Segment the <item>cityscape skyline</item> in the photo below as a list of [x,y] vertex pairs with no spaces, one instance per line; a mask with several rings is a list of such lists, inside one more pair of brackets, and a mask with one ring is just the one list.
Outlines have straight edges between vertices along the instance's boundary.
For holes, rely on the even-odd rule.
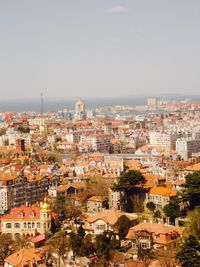
[[200,21],[200,1],[176,0],[172,1],[148,0],[86,0],[82,1],[62,0],[19,0],[17,1],[0,1],[0,192],[0,267],[79,267],[136,267],[170,267],[195,267],[200,266],[200,105],[199,53],[200,41],[199,29]]
[[50,97],[74,97],[79,96],[87,98],[93,95],[94,97],[130,95],[139,93],[143,94],[180,93],[193,94],[198,93],[200,84],[198,76],[199,66],[199,49],[200,39],[198,34],[198,27],[200,20],[198,13],[200,5],[199,1],[193,1],[193,5],[187,1],[160,2],[156,0],[150,1],[118,1],[104,0],[100,2],[88,0],[83,2],[69,1],[34,1],[28,2],[22,0],[10,3],[6,1],[0,3],[0,32],[1,36],[0,51],[0,69],[1,73],[0,86],[2,99],[29,98],[37,98],[41,91]]

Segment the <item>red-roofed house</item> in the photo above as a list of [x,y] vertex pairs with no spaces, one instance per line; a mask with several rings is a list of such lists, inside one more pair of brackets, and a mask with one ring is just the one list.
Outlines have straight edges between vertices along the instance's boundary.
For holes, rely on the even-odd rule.
[[51,212],[49,206],[45,201],[41,206],[37,205],[29,206],[21,206],[17,208],[13,208],[9,213],[2,216],[1,221],[1,232],[3,233],[10,234],[14,237],[22,235],[28,235],[33,236],[37,234],[38,233],[43,234],[47,232],[50,228],[51,216]]
[[154,245],[154,248],[158,247],[162,247],[169,248],[173,249],[177,247],[177,242],[179,237],[180,239],[182,232],[181,234],[181,229],[178,227],[172,226],[168,226],[161,224],[144,222],[130,228],[126,237],[126,239],[131,240],[132,240],[132,244],[134,248],[135,247],[143,249],[149,249],[153,247]]

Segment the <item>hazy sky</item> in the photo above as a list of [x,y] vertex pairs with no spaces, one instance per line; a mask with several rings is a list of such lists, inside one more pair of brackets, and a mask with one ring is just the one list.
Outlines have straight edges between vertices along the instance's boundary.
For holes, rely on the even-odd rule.
[[58,0],[0,0],[0,99],[27,98],[38,98],[42,90],[45,97],[70,97],[121,96],[141,94],[174,93],[200,93],[200,0],[194,0]]

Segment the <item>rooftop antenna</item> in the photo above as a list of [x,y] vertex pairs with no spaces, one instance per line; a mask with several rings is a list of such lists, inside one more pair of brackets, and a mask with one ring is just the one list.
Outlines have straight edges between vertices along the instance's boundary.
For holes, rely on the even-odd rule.
[[43,97],[43,93],[41,93],[41,115],[43,115],[44,111],[44,104]]

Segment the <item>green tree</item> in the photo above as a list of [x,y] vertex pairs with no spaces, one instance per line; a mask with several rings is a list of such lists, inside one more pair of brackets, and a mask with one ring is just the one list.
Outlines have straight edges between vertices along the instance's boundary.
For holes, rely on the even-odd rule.
[[140,261],[141,259],[145,267],[148,267],[150,263],[155,256],[153,252],[152,248],[148,249],[142,249],[140,246],[138,249],[138,257]]
[[111,251],[110,242],[110,238],[108,237],[104,234],[101,234],[97,236],[95,240],[95,244],[96,254],[99,260],[103,262],[105,264],[110,258],[110,249]]
[[70,235],[70,245],[72,249],[74,255],[76,256],[79,255],[77,256],[81,255],[82,248],[82,244],[83,238],[77,234],[73,232]]
[[30,246],[31,245],[27,243],[28,239],[28,237],[24,235],[19,235],[21,236],[17,236],[14,241],[14,246],[16,251],[17,250],[22,249],[22,248]]
[[188,232],[192,235],[198,237],[196,238],[200,239],[200,219],[199,221],[200,215],[200,209],[198,208],[196,208],[192,211],[188,212],[188,219],[189,221],[187,225]]
[[200,245],[196,237],[191,235],[190,235],[181,246],[179,251],[176,256],[180,263],[182,267],[199,267],[200,265]]
[[50,231],[53,235],[55,234],[57,230],[57,226],[55,222],[55,220],[52,216],[51,220]]
[[116,239],[114,235],[113,237],[113,234],[109,232],[105,232],[104,234],[97,235],[95,239],[95,244],[96,254],[98,258],[97,266],[108,266],[108,262],[111,256],[111,251],[117,248],[119,248],[120,244],[121,243],[117,240]]
[[175,223],[174,222],[176,218],[181,216],[182,215],[182,211],[181,213],[179,203],[177,198],[175,199],[170,201],[169,204],[165,205],[163,209],[165,215],[170,218],[171,223]]
[[67,237],[65,232],[63,231],[58,231],[53,237],[46,241],[45,245],[46,245],[48,252],[53,254],[53,253],[57,255],[58,259],[58,266],[60,267],[61,265],[61,260],[63,260],[65,255],[70,249],[70,241],[68,237]]
[[123,205],[123,209],[128,212],[132,212],[134,207],[134,203],[133,205],[134,200],[134,196],[136,196],[141,195],[142,191],[142,188],[146,180],[145,179],[141,172],[136,170],[128,170],[127,172],[123,172],[116,183],[112,186],[113,191],[123,192],[123,197],[122,201]]
[[54,201],[51,206],[53,211],[59,214],[59,220],[61,221],[68,218],[71,219],[75,219],[81,215],[82,213],[82,211],[75,206],[74,203],[74,202],[71,196],[66,197],[62,196],[57,196],[57,197]]
[[81,254],[82,256],[86,256],[88,257],[90,255],[95,253],[95,249],[93,240],[92,239],[92,235],[89,234],[85,236],[82,242],[81,250]]
[[83,213],[82,212],[79,208],[74,205],[74,201],[70,198],[72,197],[67,197],[65,200],[65,208],[64,212],[65,214],[65,218],[67,218],[72,219],[76,221],[78,217],[81,217],[79,216]]
[[188,174],[185,178],[186,181],[184,187],[185,189],[183,195],[184,199],[188,200],[190,204],[190,207],[193,208],[196,206],[200,205],[200,171],[196,171],[196,172]]
[[131,225],[130,221],[128,217],[124,215],[122,215],[118,220],[115,225],[115,227],[117,231],[119,234],[119,236],[120,240],[124,239],[127,234],[129,229]]
[[78,229],[78,236],[82,238],[84,238],[85,234],[85,230],[83,229],[82,224],[81,224]]
[[64,196],[57,196],[54,202],[53,203],[53,211],[58,212],[65,211],[65,205],[66,207],[65,198]]
[[14,241],[11,236],[10,234],[1,234],[0,237],[0,263],[3,264],[4,264],[4,260],[15,251]]
[[155,204],[152,202],[148,202],[146,205],[146,206],[149,210],[150,211],[153,213],[155,209]]
[[78,236],[81,236],[79,237],[84,238],[85,234],[85,230],[83,228],[82,224],[81,224],[78,229]]
[[94,172],[86,181],[86,191],[87,191],[89,195],[98,195],[106,198],[108,196],[108,192],[110,185],[108,181],[103,178],[103,176],[95,171]]

